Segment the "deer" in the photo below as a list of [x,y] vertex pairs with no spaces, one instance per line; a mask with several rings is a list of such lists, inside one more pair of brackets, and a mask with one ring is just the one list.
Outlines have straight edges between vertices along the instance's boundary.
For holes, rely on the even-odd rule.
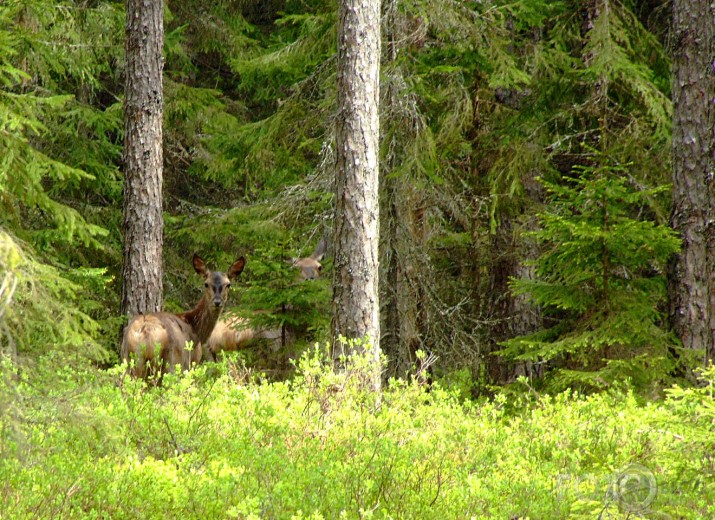
[[[158,369],[159,382],[164,373],[178,365],[185,371],[205,358],[205,345],[210,337],[227,300],[231,282],[237,278],[244,269],[245,259],[241,256],[229,268],[227,272],[209,271],[203,259],[198,254],[194,254],[192,261],[195,271],[204,278],[204,293],[194,309],[181,313],[155,312],[135,315],[124,329],[120,352],[121,359],[129,362],[132,357],[135,363],[130,369],[131,375],[137,378],[149,378]],[[194,348],[186,348],[190,343]]]
[[313,253],[308,257],[298,259],[294,258],[292,261],[292,266],[298,268],[300,272],[300,279],[304,281],[307,280],[314,280],[320,277],[322,270],[322,266],[321,261],[326,252],[327,247],[324,239],[321,239]]
[[[214,359],[219,352],[241,350],[258,340],[264,340],[273,346],[275,351],[286,342],[286,335],[291,339],[292,334],[283,328],[260,328],[251,326],[248,319],[233,315],[218,322],[206,344],[207,356]],[[302,281],[316,280],[320,277],[322,270],[321,261],[325,254],[327,249],[325,240],[321,239],[314,251],[309,257],[295,258],[290,261],[292,266],[299,270],[298,279]]]

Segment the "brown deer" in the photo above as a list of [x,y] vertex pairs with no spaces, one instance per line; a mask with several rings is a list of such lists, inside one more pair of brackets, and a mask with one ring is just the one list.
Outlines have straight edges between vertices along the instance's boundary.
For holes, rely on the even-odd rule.
[[274,351],[281,345],[283,334],[281,328],[269,329],[258,328],[250,325],[250,320],[236,315],[233,315],[219,321],[216,325],[210,337],[206,343],[206,348],[208,352],[207,356],[214,359],[219,352],[242,350],[254,342],[260,340],[265,340],[274,347]]
[[322,264],[320,263],[327,249],[325,240],[321,239],[313,253],[309,257],[298,259],[293,259],[292,265],[300,270],[300,278],[303,280],[313,280],[319,278],[322,271]]
[[[208,270],[203,259],[195,254],[192,261],[195,271],[203,277],[205,289],[201,299],[193,310],[177,314],[160,312],[137,315],[131,319],[124,331],[120,352],[122,360],[134,359],[134,365],[131,372],[134,377],[143,378],[153,374],[158,367],[160,377],[176,365],[180,365],[183,370],[189,369],[193,363],[197,363],[202,360],[204,345],[209,338],[226,303],[231,282],[244,270],[245,260],[242,256],[232,264],[226,273]],[[193,345],[192,349],[186,348],[189,343]]]
[[[241,350],[257,340],[264,340],[270,344],[275,352],[285,341],[294,339],[292,333],[281,328],[260,328],[252,327],[248,319],[233,315],[219,321],[206,344],[209,358],[213,358],[222,351],[230,351]],[[301,281],[318,279],[322,271],[321,261],[327,249],[325,241],[321,240],[312,254],[308,257],[292,260],[291,264],[300,270],[299,277]]]

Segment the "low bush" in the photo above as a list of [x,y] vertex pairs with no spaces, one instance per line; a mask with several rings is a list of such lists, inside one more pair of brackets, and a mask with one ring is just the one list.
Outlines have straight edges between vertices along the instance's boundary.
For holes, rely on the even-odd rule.
[[350,364],[338,373],[317,349],[300,360],[298,374],[292,381],[267,383],[227,358],[218,366],[202,366],[186,374],[167,374],[162,387],[149,387],[125,376],[123,366],[104,372],[78,361],[47,355],[27,374],[4,362],[0,382],[0,493],[3,519],[36,518],[527,518],[712,518],[715,513],[715,486],[713,458],[714,370],[704,374],[704,388],[673,389],[664,401],[644,403],[627,391],[584,396],[569,392],[511,405],[504,396],[478,403],[465,401],[436,385],[429,390],[416,383],[393,381],[379,397],[365,389],[362,369]]

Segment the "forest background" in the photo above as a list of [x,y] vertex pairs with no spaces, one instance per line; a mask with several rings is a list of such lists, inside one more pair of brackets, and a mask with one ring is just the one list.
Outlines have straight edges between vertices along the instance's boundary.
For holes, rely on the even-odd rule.
[[[667,228],[670,201],[671,151],[670,67],[667,49],[669,6],[644,2],[514,2],[389,2],[384,5],[381,119],[381,271],[382,349],[391,361],[388,375],[405,374],[419,349],[436,355],[438,374],[462,377],[475,394],[523,375],[547,376],[555,387],[599,386],[627,377],[645,385],[665,381],[681,358],[667,321],[665,265],[679,245]],[[258,319],[298,328],[305,343],[326,338],[330,275],[318,283],[297,286],[286,260],[307,255],[332,229],[336,3],[274,2],[184,2],[166,5],[164,154],[165,298],[167,310],[188,309],[196,298],[186,252],[199,251],[219,267],[245,253],[249,264],[233,303],[245,312],[282,308],[289,312],[261,314]],[[55,348],[78,349],[111,363],[116,354],[121,265],[123,39],[124,13],[120,3],[48,3],[8,2],[2,8],[4,129],[2,156],[6,273],[16,287],[4,321],[6,344],[19,354]],[[285,353],[263,367],[281,374],[287,366]]]
[[[703,352],[684,351],[670,328],[667,301],[668,262],[681,244],[668,225],[671,201],[671,5],[652,1],[393,1],[383,2],[383,55],[381,79],[380,257],[382,348],[389,361],[385,377],[404,375],[421,362],[418,350],[432,356],[433,379],[462,399],[514,393],[635,389],[639,395],[659,399],[668,385],[692,377],[692,368],[703,364]],[[284,324],[299,332],[300,341],[277,351],[259,347],[242,352],[240,365],[274,382],[290,376],[304,347],[329,338],[330,276],[298,285],[288,259],[309,255],[320,240],[331,235],[334,164],[336,3],[317,1],[194,1],[165,4],[164,133],[165,308],[174,311],[189,309],[197,297],[188,257],[196,250],[220,268],[242,253],[249,263],[231,299],[235,310],[262,324]],[[0,194],[2,198],[2,349],[14,362],[38,371],[81,356],[106,369],[117,362],[122,251],[122,187],[124,7],[120,2],[27,0],[0,4],[0,128]],[[163,438],[141,448],[160,461],[184,454],[178,425],[164,417]],[[19,421],[8,397],[3,432]],[[266,512],[266,497],[236,507]],[[26,511],[55,511],[56,504],[38,502]],[[32,402],[32,389],[20,390],[7,380],[8,388]],[[298,376],[311,393],[310,364]],[[494,424],[505,421],[499,404]],[[680,392],[684,402],[701,395]],[[707,501],[690,507],[706,513]],[[169,387],[166,399],[180,399]],[[236,365],[222,366],[235,377]],[[623,406],[637,407],[630,395]]]

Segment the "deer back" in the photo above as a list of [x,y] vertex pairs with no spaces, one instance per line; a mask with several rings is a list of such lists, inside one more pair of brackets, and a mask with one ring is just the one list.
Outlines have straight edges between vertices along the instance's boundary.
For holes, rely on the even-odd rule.
[[231,316],[225,319],[221,319],[216,325],[211,335],[206,344],[207,349],[213,356],[222,351],[233,351],[240,350],[246,347],[257,337],[257,333],[256,329],[250,326],[247,319],[236,316]]
[[[215,359],[222,351],[237,351],[248,347],[258,341],[263,341],[274,351],[278,351],[282,345],[284,338],[284,331],[279,327],[272,328],[251,326],[248,319],[236,316],[221,318],[217,323],[210,338],[205,345],[208,359]],[[294,340],[294,334],[290,331],[285,331],[288,341]]]

